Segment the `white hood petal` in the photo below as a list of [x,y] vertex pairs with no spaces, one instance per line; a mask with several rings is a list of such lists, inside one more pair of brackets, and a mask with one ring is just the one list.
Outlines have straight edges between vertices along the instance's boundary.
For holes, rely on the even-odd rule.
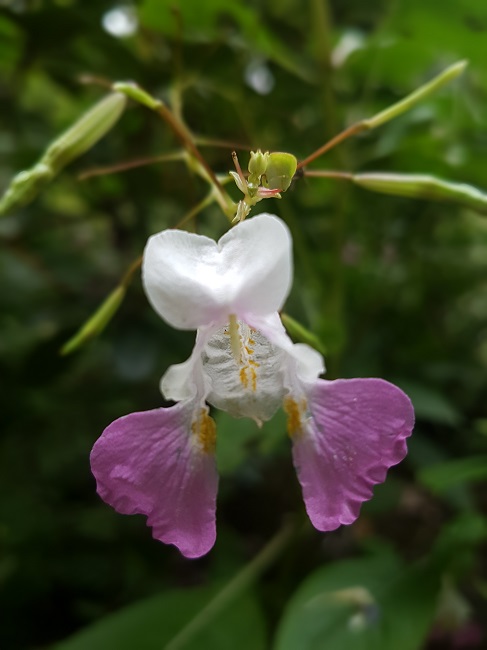
[[275,216],[263,214],[238,224],[216,242],[206,237],[178,230],[167,230],[151,237],[144,252],[143,269],[143,283],[149,300],[156,311],[172,326],[179,329],[194,329],[212,323],[224,323],[231,313],[241,316],[248,314],[264,316],[280,309],[288,294],[292,280],[292,241],[287,226]]

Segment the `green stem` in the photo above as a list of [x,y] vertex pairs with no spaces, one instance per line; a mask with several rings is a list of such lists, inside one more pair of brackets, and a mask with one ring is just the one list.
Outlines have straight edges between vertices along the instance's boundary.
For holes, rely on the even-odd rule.
[[364,131],[372,130],[411,109],[424,99],[460,75],[464,70],[469,62],[463,60],[452,65],[431,80],[414,91],[398,102],[387,108],[370,118],[365,119],[352,125],[340,133],[299,163],[298,169],[305,166],[319,157],[345,140]]
[[175,135],[180,141],[189,154],[198,162],[204,172],[203,176],[215,189],[219,197],[219,204],[228,206],[229,198],[222,185],[209,165],[198,149],[194,141],[192,134],[182,121],[177,118],[175,114],[160,100],[153,97],[143,89],[134,83],[128,82],[115,82],[112,87],[115,91],[123,93],[129,97],[156,112],[170,127]]
[[185,160],[187,154],[182,150],[178,151],[155,156],[140,158],[127,161],[113,165],[88,169],[80,173],[77,178],[80,181],[86,180],[90,178],[102,175],[107,175],[121,172],[144,166],[166,162],[171,162],[181,160]]
[[258,578],[280,555],[296,534],[296,524],[287,522],[260,552],[238,573],[208,603],[165,647],[164,650],[181,650],[197,633],[208,625],[222,611],[226,608]]
[[226,193],[215,174],[196,146],[190,134],[183,124],[179,122],[168,108],[162,103],[156,110],[161,117],[169,124],[176,136],[194,158],[196,158],[203,168],[211,181],[224,200],[226,197]]
[[345,129],[303,160],[299,162],[297,168],[299,169],[307,165],[345,140],[368,129],[363,122],[359,122]]

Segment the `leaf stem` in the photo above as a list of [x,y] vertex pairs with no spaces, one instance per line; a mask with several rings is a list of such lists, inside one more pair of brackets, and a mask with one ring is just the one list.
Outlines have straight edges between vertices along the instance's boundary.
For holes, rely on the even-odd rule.
[[223,610],[227,607],[259,577],[278,557],[294,537],[296,533],[296,526],[294,522],[287,522],[259,553],[218,592],[198,614],[165,646],[163,650],[181,650],[198,632],[209,624]]

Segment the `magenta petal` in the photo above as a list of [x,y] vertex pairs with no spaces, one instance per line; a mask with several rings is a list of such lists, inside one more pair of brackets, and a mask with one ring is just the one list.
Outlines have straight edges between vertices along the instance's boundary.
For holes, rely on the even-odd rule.
[[192,431],[194,404],[179,403],[172,407],[133,413],[118,419],[108,426],[94,445],[91,455],[91,467],[97,482],[97,490],[101,498],[122,514],[143,514],[147,516],[147,524],[153,528],[153,536],[160,541],[177,546],[184,556],[194,558],[206,554],[213,546],[216,536],[215,510],[218,479],[214,456],[211,450],[206,450]]
[[405,439],[411,434],[414,424],[414,411],[409,398],[397,387],[381,379],[371,378],[329,381],[319,379],[308,394],[308,412],[311,416],[293,436],[293,456],[308,514],[314,526],[321,531],[333,530],[342,524],[350,524],[358,517],[361,504],[372,496],[374,485],[384,481],[388,468],[400,462],[407,452]]

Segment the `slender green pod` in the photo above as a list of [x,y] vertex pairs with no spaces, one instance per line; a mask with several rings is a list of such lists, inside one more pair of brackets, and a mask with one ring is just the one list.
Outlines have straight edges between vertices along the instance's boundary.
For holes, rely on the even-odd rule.
[[472,186],[462,183],[450,182],[428,175],[415,174],[375,173],[364,173],[350,176],[351,180],[357,185],[366,189],[377,192],[411,198],[418,198],[452,202],[462,205],[487,216],[487,194]]
[[68,355],[76,350],[88,341],[97,336],[101,333],[111,320],[124,300],[126,292],[126,287],[122,284],[114,289],[107,297],[95,312],[75,334],[75,335],[64,344],[60,351],[61,355]]
[[67,164],[84,153],[97,143],[114,125],[122,114],[127,100],[123,93],[114,92],[100,101],[69,128],[49,146],[39,161],[30,169],[21,172],[14,177],[0,201],[0,217],[27,204],[33,200],[44,186],[48,184]]

